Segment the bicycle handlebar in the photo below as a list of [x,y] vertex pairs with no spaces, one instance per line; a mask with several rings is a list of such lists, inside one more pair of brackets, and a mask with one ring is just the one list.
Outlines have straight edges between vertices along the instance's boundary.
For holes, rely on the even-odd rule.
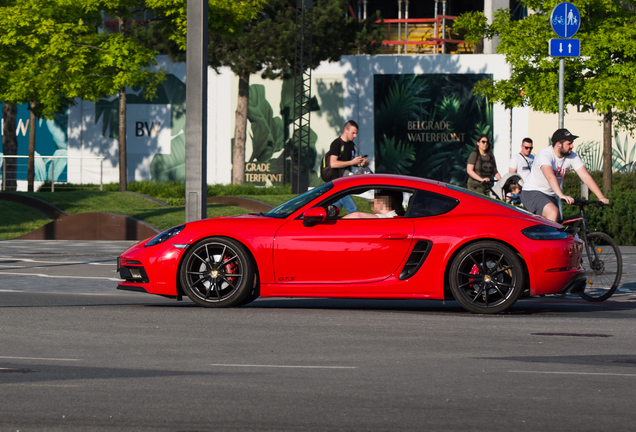
[[[574,197],[574,201],[573,205],[583,206],[590,205],[598,205],[596,206],[606,205],[601,201],[597,200],[589,201],[591,200],[586,200],[576,197]],[[562,202],[567,202],[563,199],[561,199]]]

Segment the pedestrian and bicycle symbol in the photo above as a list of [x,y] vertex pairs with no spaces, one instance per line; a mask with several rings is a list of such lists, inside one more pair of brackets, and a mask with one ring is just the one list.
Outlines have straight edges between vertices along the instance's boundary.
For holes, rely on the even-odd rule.
[[550,20],[553,31],[562,39],[549,39],[549,55],[552,57],[576,57],[580,56],[580,40],[576,39],[568,39],[576,34],[580,26],[581,17],[577,8],[570,3],[566,2],[557,5],[552,11],[550,16]]
[[573,4],[566,2],[562,3],[559,3],[552,11],[550,18],[551,25],[554,32],[561,38],[569,38],[575,35],[580,26],[580,14],[577,8]]

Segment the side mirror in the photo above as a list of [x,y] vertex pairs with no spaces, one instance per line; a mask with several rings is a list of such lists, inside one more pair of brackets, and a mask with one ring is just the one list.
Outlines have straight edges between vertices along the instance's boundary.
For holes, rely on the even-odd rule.
[[326,220],[327,214],[326,210],[322,207],[314,207],[309,209],[303,213],[303,225],[309,227],[313,226],[317,224]]

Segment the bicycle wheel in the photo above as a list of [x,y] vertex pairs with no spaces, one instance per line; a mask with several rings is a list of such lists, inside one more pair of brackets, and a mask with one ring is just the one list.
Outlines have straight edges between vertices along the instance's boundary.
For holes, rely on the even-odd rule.
[[594,232],[587,235],[588,242],[591,249],[596,251],[596,255],[589,258],[584,250],[583,256],[583,265],[587,282],[585,289],[579,295],[584,299],[591,302],[601,302],[608,299],[616,290],[620,281],[622,273],[622,259],[620,251],[614,240],[607,234],[600,232]]

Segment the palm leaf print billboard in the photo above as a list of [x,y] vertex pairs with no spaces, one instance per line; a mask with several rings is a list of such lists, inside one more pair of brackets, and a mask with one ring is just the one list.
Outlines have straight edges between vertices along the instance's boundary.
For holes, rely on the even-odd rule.
[[466,161],[474,149],[477,136],[483,133],[489,136],[492,143],[493,117],[492,105],[486,98],[473,94],[475,83],[492,76],[488,74],[403,74],[399,75],[374,75],[374,129],[376,172],[409,175],[441,181],[465,187],[466,183]]

